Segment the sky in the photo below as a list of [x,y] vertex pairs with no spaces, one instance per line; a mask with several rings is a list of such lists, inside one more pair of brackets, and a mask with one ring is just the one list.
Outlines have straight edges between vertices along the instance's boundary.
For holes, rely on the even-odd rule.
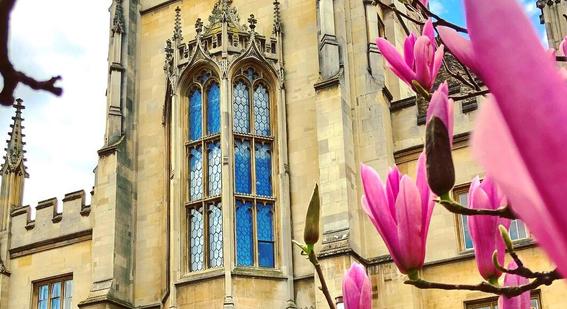
[[[106,103],[108,30],[110,0],[18,0],[12,15],[9,50],[12,62],[16,68],[38,79],[47,79],[55,75],[63,75],[63,80],[60,84],[64,90],[63,96],[57,97],[47,93],[32,91],[24,86],[19,86],[15,95],[25,101],[24,119],[27,163],[30,178],[25,182],[24,204],[34,206],[41,200],[56,197],[61,201],[65,193],[80,190],[90,191],[95,183],[93,171],[97,163],[97,151],[103,144]],[[431,9],[454,23],[465,25],[461,0],[431,0]],[[0,141],[4,142],[14,112],[13,108],[0,107]],[[519,0],[537,27],[543,42],[545,34],[538,20],[539,11],[535,6],[535,0]]]

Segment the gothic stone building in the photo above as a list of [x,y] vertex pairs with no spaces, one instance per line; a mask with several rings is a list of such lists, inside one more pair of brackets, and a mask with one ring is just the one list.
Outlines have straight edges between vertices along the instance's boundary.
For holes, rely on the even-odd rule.
[[[117,0],[111,5],[106,131],[97,166],[91,205],[86,205],[84,190],[66,194],[60,203],[56,198],[40,201],[35,207],[37,214],[32,218],[30,206],[21,205],[26,172],[23,146],[22,103],[17,102],[3,166],[0,196],[0,307],[13,309],[192,308],[326,308],[313,268],[291,243],[292,239],[302,240],[305,211],[315,183],[319,183],[322,205],[322,236],[317,248],[333,296],[341,296],[341,277],[353,261],[365,265],[373,283],[374,308],[495,309],[495,298],[479,292],[422,291],[406,285],[360,205],[362,191],[358,171],[360,163],[370,164],[383,175],[393,163],[413,176],[417,157],[424,144],[423,106],[387,69],[373,42],[380,35],[400,45],[406,34],[401,22],[391,10],[383,10],[364,0]],[[464,219],[437,207],[431,224],[426,265],[421,275],[432,281],[478,283],[481,279],[474,264],[471,240]],[[458,174],[455,198],[466,203],[468,181],[483,172],[471,157],[467,141],[481,99],[472,98],[456,102],[456,140],[453,151]],[[523,260],[538,270],[553,268],[520,221],[514,221],[511,232]],[[556,46],[565,32],[565,1],[538,1],[552,44]],[[533,294],[533,308],[567,308],[563,281],[550,287],[544,286]]]

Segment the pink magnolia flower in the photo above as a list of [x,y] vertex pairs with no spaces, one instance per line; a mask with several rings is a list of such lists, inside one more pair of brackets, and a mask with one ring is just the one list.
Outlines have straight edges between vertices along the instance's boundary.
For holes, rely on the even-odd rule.
[[392,44],[383,38],[377,38],[377,46],[387,62],[391,70],[402,80],[411,87],[413,87],[412,82],[416,80],[425,90],[431,90],[442,63],[444,51],[443,44],[436,49],[436,45],[432,20],[428,20],[424,26],[422,35],[418,37],[412,34],[407,37],[404,43],[404,55],[402,56]]
[[346,308],[347,309],[371,309],[372,305],[372,298],[371,283],[362,264],[354,263],[345,274],[342,285],[343,298]]
[[[493,216],[469,216],[468,221],[469,229],[473,243],[477,266],[480,274],[485,279],[492,282],[500,277],[501,273],[495,266],[492,259],[494,251],[497,250],[497,258],[500,265],[504,264],[506,246],[499,232],[498,226],[502,225],[509,229],[510,225],[510,220]],[[491,178],[487,177],[481,183],[478,176],[472,182],[469,192],[469,208],[476,209],[490,209],[494,210],[506,205],[506,200]]]
[[361,172],[363,185],[365,194],[362,199],[363,208],[376,228],[386,245],[395,263],[401,272],[405,274],[413,274],[424,265],[426,242],[429,226],[434,205],[433,196],[428,186],[425,168],[425,157],[423,153],[418,160],[416,183],[412,181],[407,175],[402,175],[397,167],[392,168],[388,176],[385,187],[381,181],[379,175],[370,166],[362,165]]
[[428,107],[427,114],[427,121],[429,122],[431,118],[436,117],[440,119],[448,130],[448,135],[451,140],[452,145],[452,140],[454,128],[454,101],[448,97],[448,86],[447,82],[443,82],[439,87],[433,94]]
[[[531,291],[527,291],[522,294],[518,296],[510,298],[503,296],[499,296],[498,309],[531,309],[530,292]],[[521,286],[529,283],[529,279],[516,275],[506,274],[504,278],[504,287],[512,287]],[[519,266],[514,262],[511,262],[508,267],[510,269],[515,269]]]
[[440,37],[442,41],[450,52],[463,64],[468,67],[471,71],[477,75],[480,75],[477,68],[477,65],[475,56],[471,42],[463,37],[455,30],[451,28],[443,26],[439,26],[437,28]]
[[[474,153],[486,170],[495,180],[508,198],[513,209],[526,224],[541,246],[556,264],[563,275],[567,275],[567,210],[565,206],[565,188],[567,184],[567,110],[567,84],[554,63],[549,58],[529,20],[516,0],[465,0],[467,20],[476,61],[483,79],[494,95],[482,107],[474,133],[472,144]],[[500,29],[497,35],[493,29]]]

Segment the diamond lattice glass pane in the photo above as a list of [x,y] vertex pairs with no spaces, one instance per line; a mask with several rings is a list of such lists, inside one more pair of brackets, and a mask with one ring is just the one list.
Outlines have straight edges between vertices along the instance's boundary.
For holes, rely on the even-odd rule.
[[220,133],[220,90],[218,84],[215,82],[209,86],[207,94],[207,134],[215,134]]
[[273,208],[271,204],[257,204],[257,235],[258,241],[259,259],[259,263],[260,267],[265,267],[274,268],[274,255],[273,232]]
[[237,193],[250,194],[251,192],[251,164],[250,143],[249,141],[235,140],[235,171],[236,191]]
[[256,162],[255,166],[256,180],[256,191],[257,195],[264,196],[272,196],[272,170],[271,149],[271,145],[269,144],[256,143],[255,150]]
[[263,136],[270,136],[270,118],[269,99],[269,95],[266,88],[261,85],[256,88],[254,95],[254,104],[255,134]]
[[189,139],[193,141],[201,138],[202,134],[202,96],[200,90],[195,90],[190,94],[189,121]]
[[223,265],[223,243],[222,220],[222,211],[220,203],[218,204],[209,206],[209,264],[211,268],[220,267]]
[[258,78],[258,76],[254,68],[250,67],[250,69],[249,67],[245,73],[245,74],[249,81],[252,82]]
[[253,266],[253,234],[252,211],[252,204],[249,202],[236,201],[236,240],[237,266]]
[[199,207],[198,209],[191,209],[190,214],[190,258],[190,271],[199,271],[204,269],[204,228],[203,207]]
[[208,147],[208,192],[209,196],[217,196],[221,194],[221,168],[222,170],[221,159],[222,161],[221,155],[220,142],[217,141],[209,144]]
[[249,91],[247,86],[241,81],[236,84],[234,88],[234,93],[233,98],[234,102],[233,106],[234,112],[234,131],[238,133],[250,133],[250,112]]
[[190,150],[190,159],[189,157],[190,165],[190,200],[200,200],[203,196],[203,173],[202,152],[200,146]]

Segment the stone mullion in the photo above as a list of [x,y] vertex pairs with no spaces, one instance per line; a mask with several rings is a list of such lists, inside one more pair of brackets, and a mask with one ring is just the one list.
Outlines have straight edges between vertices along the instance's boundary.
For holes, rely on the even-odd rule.
[[221,140],[222,162],[222,202],[223,224],[223,259],[225,278],[225,293],[224,308],[234,308],[234,302],[232,294],[232,277],[234,244],[233,237],[234,226],[232,218],[234,217],[233,212],[234,203],[233,180],[233,159],[234,155],[232,129],[230,116],[231,105],[230,98],[231,88],[227,76],[222,76],[221,83]]

